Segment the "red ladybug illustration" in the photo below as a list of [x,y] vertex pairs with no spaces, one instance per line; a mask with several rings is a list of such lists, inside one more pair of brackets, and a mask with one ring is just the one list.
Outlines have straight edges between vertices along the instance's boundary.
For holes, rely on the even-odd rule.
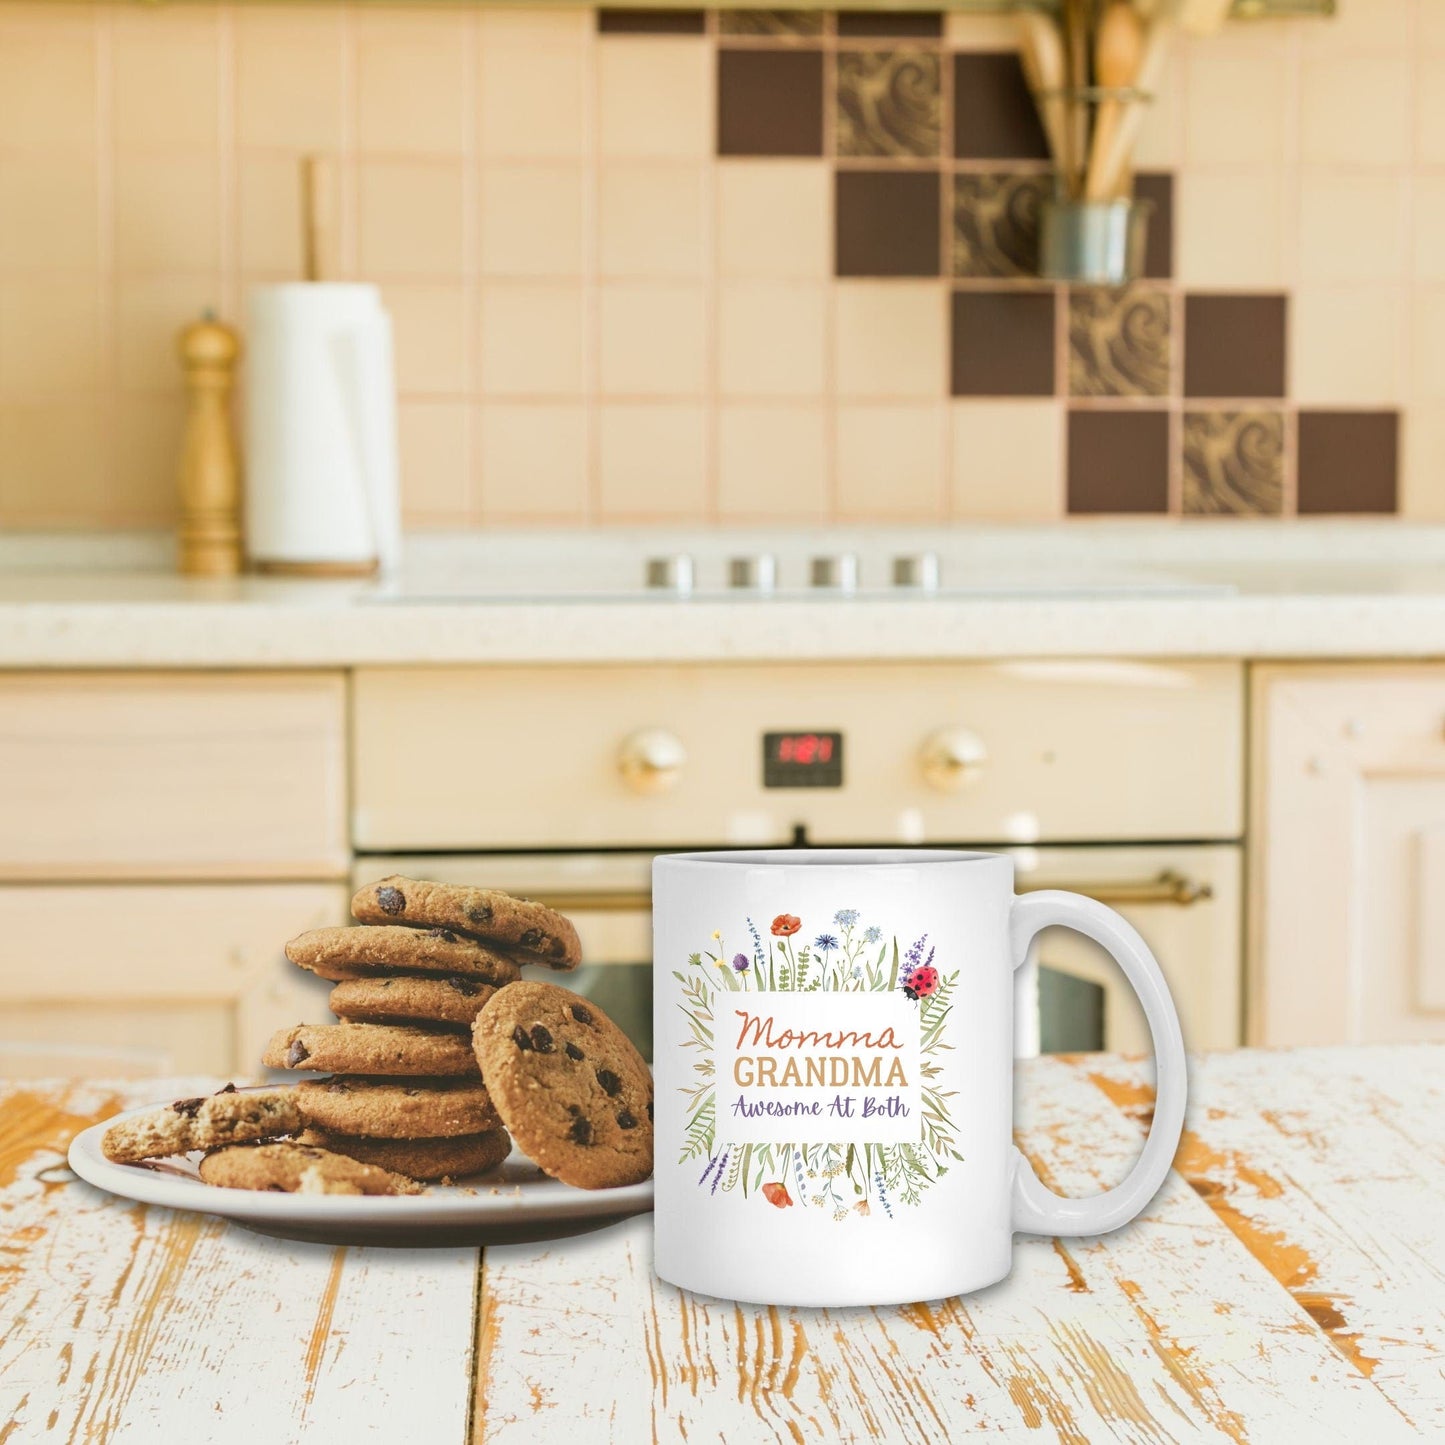
[[937,991],[939,984],[939,977],[936,969],[930,966],[920,966],[910,973],[903,986],[903,990],[908,997],[915,1001],[933,994]]

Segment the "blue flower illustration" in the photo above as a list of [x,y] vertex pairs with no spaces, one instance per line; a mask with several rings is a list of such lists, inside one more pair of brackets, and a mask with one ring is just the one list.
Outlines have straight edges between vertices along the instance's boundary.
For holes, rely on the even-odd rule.
[[742,953],[737,953],[732,960],[732,966],[735,971],[739,973],[747,971],[750,966],[750,961],[747,955]]
[[814,941],[814,947],[825,954],[839,948],[839,940],[833,935],[824,933],[817,936]]
[[865,943],[870,944],[879,942],[882,936],[881,928],[875,925],[869,927],[865,932],[863,936]]
[[839,909],[834,916],[834,924],[842,928],[853,927],[858,922],[859,914],[856,909]]

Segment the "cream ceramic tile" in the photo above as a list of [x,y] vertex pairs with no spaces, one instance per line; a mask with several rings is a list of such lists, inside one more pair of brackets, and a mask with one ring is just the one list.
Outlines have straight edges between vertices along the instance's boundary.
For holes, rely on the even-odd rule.
[[702,405],[642,403],[608,403],[598,408],[599,452],[598,477],[602,521],[701,521],[707,512],[707,425]]
[[1188,171],[1177,173],[1175,189],[1175,244],[1178,278],[1184,285],[1204,287],[1272,287],[1284,284],[1284,204],[1278,171]]
[[266,146],[333,151],[341,146],[344,130],[346,61],[345,8],[338,6],[303,6],[241,5],[232,12],[236,51],[236,122],[239,143],[244,146]]
[[832,273],[832,208],[829,165],[821,161],[761,160],[727,160],[717,164],[718,270],[724,276],[822,279]]
[[101,260],[98,175],[91,161],[59,163],[44,155],[0,155],[0,269],[25,269],[96,268]]
[[835,290],[834,371],[837,393],[843,397],[936,399],[944,396],[948,388],[948,293],[935,282],[842,280]]
[[1336,290],[1303,288],[1290,299],[1289,354],[1289,393],[1303,404],[1335,405],[1364,404],[1392,404],[1402,399],[1405,350],[1404,293],[1400,288],[1353,287]]
[[96,44],[93,24],[47,24],[36,26],[7,26],[0,33],[0,150],[79,151],[93,153],[97,145]]
[[393,321],[397,385],[400,392],[459,396],[470,391],[468,349],[468,294],[462,285],[390,283],[382,288],[383,302]]
[[1416,11],[1416,24],[1417,28],[1416,41],[1420,48],[1428,50],[1445,50],[1445,8],[1433,3],[1429,0],[1418,0]]
[[804,282],[723,282],[718,295],[718,388],[725,397],[821,397],[826,385],[827,293],[823,287]]
[[218,146],[222,103],[219,11],[210,7],[154,7],[114,9],[111,60],[113,133],[118,146],[131,150],[208,151]]
[[605,277],[660,278],[692,278],[703,273],[707,170],[700,164],[652,162],[604,162],[598,174],[598,249],[600,273]]
[[1303,174],[1300,190],[1299,276],[1303,282],[1391,281],[1403,277],[1407,264],[1407,186],[1400,177],[1310,172]]
[[1411,43],[1412,12],[1428,12],[1435,7],[1432,0],[1400,0],[1337,0],[1335,13],[1326,20],[1298,22],[1298,41],[1305,54],[1353,56],[1371,52],[1404,52]]
[[576,45],[590,40],[595,26],[595,10],[588,8],[515,5],[482,8],[477,14],[483,50],[495,46],[544,46],[557,44]]
[[116,524],[131,526],[158,526],[170,523],[178,510],[177,471],[181,455],[186,402],[179,388],[169,395],[128,398],[117,408],[114,473],[106,505]]
[[117,384],[122,393],[178,389],[184,381],[177,350],[178,338],[183,328],[210,308],[219,312],[221,301],[220,277],[122,277],[116,282],[115,341]]
[[78,396],[59,401],[0,405],[0,522],[19,527],[93,527],[98,519],[114,520],[107,516],[109,505],[105,460],[109,453],[107,419],[95,397]]
[[480,512],[484,521],[537,521],[583,523],[588,512],[589,439],[586,409],[579,405],[543,404],[489,404],[480,409]]
[[718,412],[718,511],[723,522],[785,521],[795,523],[822,522],[828,518],[827,414],[823,406],[771,406],[724,404]]
[[1445,521],[1445,405],[1415,404],[1402,417],[1400,497],[1399,514],[1412,521]]
[[465,263],[463,232],[463,170],[460,163],[447,161],[391,160],[364,160],[360,163],[358,202],[361,270],[366,277],[453,278],[462,274]]
[[987,401],[960,400],[951,404],[950,491],[952,516],[1027,521],[1054,521],[1065,513],[1063,441],[1065,409],[1058,402],[1026,400]]
[[480,172],[479,260],[484,275],[578,277],[585,271],[584,222],[588,177],[580,165],[533,164],[487,165]]
[[655,397],[696,396],[704,391],[706,368],[706,293],[702,287],[683,284],[605,283],[599,289],[599,384],[603,396]]
[[466,7],[360,8],[356,11],[357,133],[360,150],[374,154],[459,155],[465,150],[470,124],[470,60],[473,38],[472,14]]
[[1445,290],[1418,288],[1413,292],[1411,315],[1412,348],[1410,392],[1413,398],[1433,403],[1445,402]]
[[935,404],[877,405],[849,402],[838,406],[835,422],[835,442],[838,516],[843,520],[921,520],[939,518],[945,513],[944,446],[946,416],[943,402]]
[[149,274],[214,272],[220,264],[220,181],[218,161],[213,157],[182,157],[121,154],[117,159],[115,174],[115,262],[119,271]]
[[1262,166],[1283,159],[1285,143],[1287,99],[1287,58],[1275,51],[1244,53],[1201,46],[1189,51],[1185,64],[1184,109],[1185,159],[1192,165]]
[[485,397],[547,396],[575,397],[583,390],[585,371],[585,297],[581,286],[515,282],[484,284],[481,291],[480,330],[480,383]]
[[1019,28],[1015,17],[1009,14],[952,12],[945,15],[945,39],[949,49],[980,51],[993,53],[1018,49]]
[[269,152],[242,153],[237,162],[236,218],[238,263],[243,271],[299,279],[304,264],[302,251],[301,156]]
[[1417,172],[1413,179],[1412,218],[1413,250],[1413,275],[1417,281],[1445,282],[1445,176]]
[[1408,156],[1409,134],[1410,64],[1406,57],[1347,56],[1305,60],[1301,75],[1300,152],[1305,164],[1340,165],[1385,169],[1404,165]]
[[1418,63],[1415,88],[1415,142],[1417,163],[1432,165],[1445,165],[1445,54],[1423,56]]
[[15,396],[49,392],[82,392],[101,384],[102,292],[98,277],[55,276],[45,277],[28,276],[22,279],[0,279],[0,394]]
[[1137,170],[1167,170],[1181,163],[1184,152],[1184,116],[1180,98],[1182,91],[1183,59],[1176,53],[1166,55],[1152,99],[1149,103],[1134,146],[1134,165]]
[[702,159],[713,149],[712,49],[705,39],[609,36],[596,46],[597,99],[600,153],[605,157],[622,158],[657,156]]
[[[587,50],[578,44],[546,48],[505,43],[489,44],[484,38],[479,65],[479,133],[481,153],[486,157],[527,159],[580,158],[586,153],[589,139]],[[484,10],[479,15],[484,27],[491,13]]]
[[398,410],[398,436],[403,514],[406,525],[443,526],[464,525],[470,519],[470,470],[469,405],[465,401],[401,400]]

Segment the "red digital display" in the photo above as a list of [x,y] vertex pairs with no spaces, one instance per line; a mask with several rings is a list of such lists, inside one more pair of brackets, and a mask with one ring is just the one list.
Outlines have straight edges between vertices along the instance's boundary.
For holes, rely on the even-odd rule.
[[777,746],[777,761],[805,766],[828,763],[833,759],[835,740],[830,734],[805,733],[801,734],[784,734],[779,736]]
[[843,736],[840,732],[809,730],[765,733],[763,739],[763,784],[765,788],[842,787]]

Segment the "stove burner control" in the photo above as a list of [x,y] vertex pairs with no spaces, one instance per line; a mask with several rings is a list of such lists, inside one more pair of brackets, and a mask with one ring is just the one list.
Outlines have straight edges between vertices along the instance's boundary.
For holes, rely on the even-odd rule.
[[915,554],[901,554],[894,557],[892,565],[892,580],[895,587],[901,589],[914,589],[925,592],[936,592],[940,584],[939,558],[936,552],[928,551]]
[[920,765],[926,781],[938,791],[956,791],[978,781],[983,774],[988,758],[987,750],[983,742],[975,733],[963,728],[947,728],[936,731],[925,740],[919,754]]
[[768,552],[754,555],[738,556],[728,560],[728,582],[731,589],[765,594],[774,592],[776,585],[776,558]]
[[858,589],[858,559],[855,553],[845,552],[837,554],[815,556],[811,559],[809,573],[810,585],[815,589],[851,593]]
[[662,729],[644,729],[631,734],[621,744],[618,756],[618,767],[624,781],[631,790],[644,794],[655,794],[668,791],[679,781],[687,758],[686,750],[677,735]]
[[686,597],[692,594],[694,583],[694,569],[692,557],[684,553],[650,558],[646,561],[645,580],[648,589],[668,591],[679,597]]

